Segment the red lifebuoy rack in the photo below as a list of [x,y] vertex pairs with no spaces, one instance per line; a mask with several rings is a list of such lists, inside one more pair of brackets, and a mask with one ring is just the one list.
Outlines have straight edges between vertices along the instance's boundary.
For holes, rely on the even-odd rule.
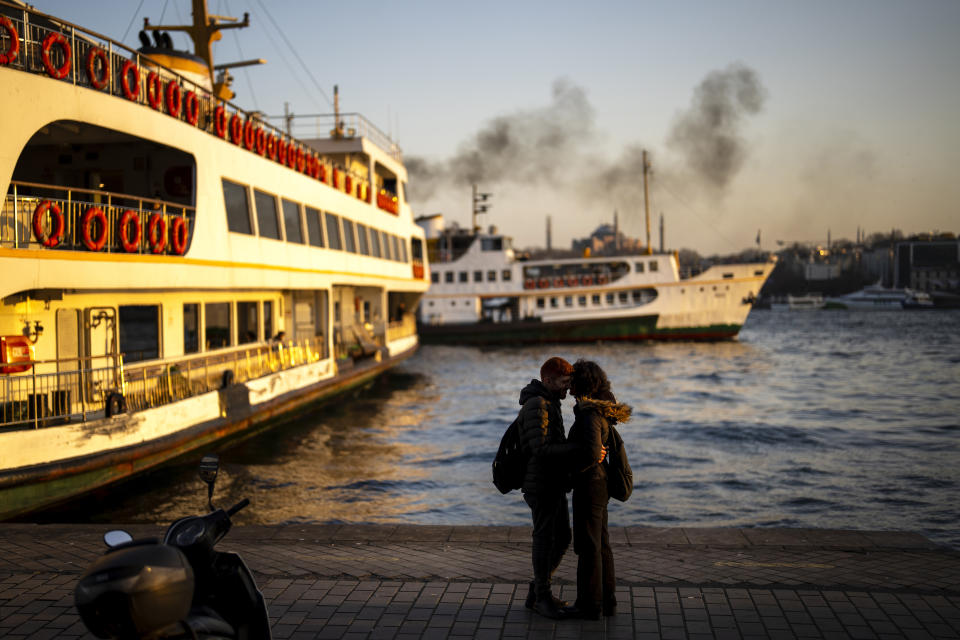
[[275,134],[268,134],[266,142],[266,152],[268,157],[272,160],[276,161],[277,157],[277,140]]
[[147,92],[147,99],[150,106],[155,110],[160,110],[163,90],[163,84],[159,76],[156,72],[152,71],[148,73],[146,84]]
[[[91,85],[96,89],[101,90],[107,86],[110,76],[110,68],[105,51],[99,47],[91,47],[86,56],[86,71]],[[102,74],[97,75],[97,63],[99,62],[102,69]]]
[[200,105],[198,96],[195,92],[191,90],[184,95],[184,107],[186,120],[191,126],[196,126],[199,120]]
[[262,127],[257,127],[255,135],[255,144],[257,153],[262,156],[265,156],[266,152],[266,140],[267,136],[265,132]]
[[8,50],[0,55],[0,64],[6,65],[15,61],[18,56],[20,46],[19,41],[19,35],[12,21],[5,16],[0,16],[0,26],[7,31],[10,38],[10,44]]
[[[119,227],[119,234],[122,247],[128,253],[134,253],[138,252],[141,239],[141,225],[139,215],[135,212],[129,209],[125,211],[120,220]],[[133,238],[130,237],[129,231],[131,221],[133,224]]]
[[[95,252],[100,251],[106,243],[107,237],[107,219],[103,210],[98,207],[89,207],[85,212],[81,219],[81,235],[82,241],[88,250]],[[96,237],[94,234],[94,223],[98,222],[98,231]]]
[[186,220],[182,217],[175,217],[171,224],[171,241],[174,252],[178,255],[184,255],[186,249],[188,234],[188,230]]
[[[121,84],[124,95],[128,100],[137,101],[139,97],[140,87],[140,75],[139,70],[136,64],[133,60],[126,60],[121,71]],[[133,71],[133,86],[130,85],[130,72]]]
[[549,286],[549,282],[547,278],[540,278],[538,281],[538,287],[541,288],[548,288]]
[[234,113],[230,119],[230,132],[231,140],[234,144],[239,145],[243,142],[243,123],[238,113]]
[[[49,200],[39,203],[35,209],[32,220],[33,231],[37,240],[45,247],[52,248],[57,246],[62,238],[65,224],[63,215],[59,205]],[[48,210],[53,217],[53,221],[50,235],[44,235],[44,227],[45,217]]]
[[248,150],[252,151],[255,147],[256,139],[256,132],[257,128],[255,127],[252,119],[248,117],[245,121],[243,131],[244,147]]
[[166,247],[167,224],[165,218],[159,213],[153,213],[148,222],[148,239],[152,254],[159,254],[163,252]]
[[167,110],[169,115],[175,118],[179,118],[182,107],[182,91],[180,85],[174,79],[168,82],[165,93]]
[[222,105],[218,105],[214,111],[214,126],[216,134],[221,138],[226,138],[227,132],[227,117],[225,109]]
[[[62,79],[68,74],[71,66],[72,51],[69,43],[67,39],[63,34],[52,32],[43,40],[41,51],[41,56],[43,64],[48,74],[53,78]],[[51,51],[56,44],[60,47],[64,56],[64,61],[60,67],[55,67],[50,57]]]

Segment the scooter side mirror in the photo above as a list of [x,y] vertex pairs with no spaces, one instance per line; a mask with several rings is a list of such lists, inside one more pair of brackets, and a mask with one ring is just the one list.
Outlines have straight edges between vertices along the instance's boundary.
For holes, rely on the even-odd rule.
[[219,456],[216,454],[206,454],[201,460],[199,468],[199,476],[208,485],[208,505],[211,511],[213,511],[212,498],[215,483],[219,469]]
[[127,532],[123,530],[112,530],[105,533],[103,539],[107,547],[114,548],[133,541],[133,537]]

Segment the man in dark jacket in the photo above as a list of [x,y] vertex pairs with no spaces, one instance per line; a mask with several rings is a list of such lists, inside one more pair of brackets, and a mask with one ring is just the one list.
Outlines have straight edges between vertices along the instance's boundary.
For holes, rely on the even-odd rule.
[[551,576],[558,566],[571,540],[568,505],[566,493],[569,489],[568,464],[566,458],[576,449],[566,443],[560,402],[566,395],[573,367],[563,358],[552,357],[541,366],[540,380],[532,380],[520,393],[519,435],[524,450],[529,456],[522,488],[525,500],[531,509],[533,522],[532,553],[534,580],[530,585],[526,606],[547,617],[555,619],[564,617],[563,608],[566,604],[553,596],[551,589]]

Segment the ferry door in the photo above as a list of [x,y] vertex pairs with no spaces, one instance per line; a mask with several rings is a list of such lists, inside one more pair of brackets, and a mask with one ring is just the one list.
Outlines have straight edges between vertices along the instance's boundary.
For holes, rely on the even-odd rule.
[[63,415],[73,413],[73,403],[83,403],[79,392],[83,384],[83,373],[85,368],[81,359],[83,342],[83,336],[81,320],[81,311],[77,309],[57,309],[56,314],[57,383],[52,399],[54,415]]
[[316,336],[315,317],[315,293],[312,291],[293,291],[294,321],[294,339],[312,339]]
[[92,307],[84,309],[84,325],[83,346],[86,398],[92,402],[98,402],[104,399],[108,392],[121,387],[118,347],[118,331],[115,308],[109,307]]

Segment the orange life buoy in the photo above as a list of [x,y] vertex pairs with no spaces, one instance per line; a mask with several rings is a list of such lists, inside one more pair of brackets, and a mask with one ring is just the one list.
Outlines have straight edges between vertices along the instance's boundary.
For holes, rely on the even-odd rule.
[[[135,101],[139,99],[140,83],[140,74],[137,65],[131,60],[126,60],[121,71],[121,82],[123,93],[128,100]],[[133,88],[130,84],[130,72],[133,71]]]
[[5,65],[14,61],[18,56],[20,46],[18,33],[12,21],[5,16],[0,16],[0,26],[7,31],[10,38],[10,44],[8,50],[0,55],[0,63]]
[[147,101],[154,110],[160,110],[162,93],[163,91],[163,84],[159,76],[156,72],[152,71],[148,73],[146,84],[147,92]]
[[302,173],[305,171],[306,163],[306,155],[302,147],[298,146],[296,154],[296,170]]
[[[109,80],[110,68],[108,63],[106,54],[102,48],[98,47],[93,47],[89,49],[86,58],[86,70],[90,83],[96,89],[101,90],[107,86]],[[102,69],[102,75],[97,75],[97,62],[99,62]]]
[[264,156],[266,152],[266,134],[262,127],[257,127],[255,135],[255,142],[256,150],[259,155]]
[[319,167],[318,172],[319,172],[318,179],[326,184],[327,178],[326,166],[322,163],[318,163]]
[[167,111],[169,115],[175,118],[179,118],[182,106],[182,91],[180,85],[174,79],[167,83],[166,93],[165,91]]
[[320,170],[320,162],[318,156],[315,154],[311,154],[311,161],[310,174],[312,178],[317,179],[319,178]]
[[155,254],[159,254],[163,252],[166,246],[167,223],[164,217],[159,213],[155,213],[151,215],[148,224],[148,240],[151,248],[151,252]]
[[347,174],[344,181],[345,185],[345,192],[352,195],[353,191],[353,181],[351,175]]
[[245,122],[243,130],[244,147],[248,150],[254,150],[256,139],[256,128],[253,123],[252,119],[248,117]]
[[175,217],[172,222],[171,234],[172,248],[177,255],[184,255],[187,243],[188,231],[186,222],[183,217]]
[[[41,52],[42,61],[46,70],[50,76],[59,79],[65,78],[70,71],[72,51],[69,43],[65,36],[59,33],[51,32],[43,41]],[[50,57],[51,51],[54,45],[59,45],[64,55],[64,63],[59,67],[55,67]]]
[[[56,247],[59,243],[62,237],[64,230],[64,219],[61,209],[59,205],[49,200],[45,200],[39,204],[35,209],[32,220],[34,233],[37,240],[44,246],[50,248]],[[50,235],[44,235],[44,221],[45,216],[48,211],[53,215],[53,221]]]
[[527,289],[531,289],[535,288],[535,283],[533,279],[531,278],[527,278],[524,283],[524,288]]
[[234,113],[230,119],[230,132],[231,140],[234,144],[239,145],[243,142],[243,123],[238,113]]
[[549,286],[549,282],[547,278],[540,278],[538,282],[538,287],[541,288],[548,288]]
[[187,122],[191,125],[196,126],[199,120],[199,114],[200,110],[199,99],[196,93],[191,90],[186,93],[184,97],[184,103],[185,115]]
[[277,140],[275,134],[268,134],[266,142],[266,152],[268,157],[272,160],[276,161],[277,157]]
[[590,286],[593,284],[593,280],[592,276],[588,275],[581,277],[581,284],[584,286]]
[[297,165],[297,154],[299,149],[292,141],[288,143],[287,156],[287,166],[292,169],[295,169]]
[[285,140],[279,139],[277,145],[278,151],[277,156],[277,160],[280,164],[285,165],[287,160],[287,156],[288,146]]
[[574,287],[578,285],[579,284],[579,280],[577,276],[567,276],[566,279],[566,285],[570,287]]
[[[119,233],[122,246],[125,251],[129,253],[134,253],[138,251],[141,238],[141,227],[139,215],[135,212],[128,209],[124,213],[120,220]],[[130,222],[133,222],[133,239],[129,235]]]
[[335,188],[340,189],[340,173],[339,169],[335,167],[332,172],[332,186]]
[[553,286],[556,287],[563,287],[564,285],[564,281],[562,277],[555,277],[553,281]]
[[225,109],[222,105],[218,105],[214,111],[214,119],[215,131],[218,136],[225,139],[227,134],[227,117]]
[[[81,219],[81,233],[82,241],[88,250],[96,252],[101,250],[106,243],[107,237],[107,219],[103,210],[98,207],[89,207],[85,212]],[[99,231],[97,236],[94,236],[94,221],[99,222]]]

